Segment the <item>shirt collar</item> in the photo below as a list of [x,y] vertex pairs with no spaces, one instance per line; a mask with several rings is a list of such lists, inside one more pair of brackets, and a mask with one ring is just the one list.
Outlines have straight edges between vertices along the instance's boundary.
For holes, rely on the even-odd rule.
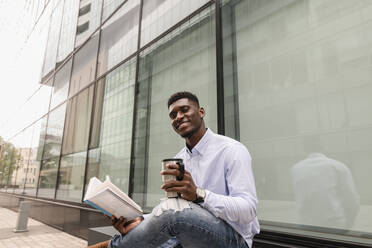
[[185,146],[186,151],[189,155],[193,155],[193,154],[197,153],[201,155],[203,155],[205,151],[209,140],[210,140],[214,133],[208,128],[207,128],[206,132],[196,145],[193,147],[191,151],[186,147]]

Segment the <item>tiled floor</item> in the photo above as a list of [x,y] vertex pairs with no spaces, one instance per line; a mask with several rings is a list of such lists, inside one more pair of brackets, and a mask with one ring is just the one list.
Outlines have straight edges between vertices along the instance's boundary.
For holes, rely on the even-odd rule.
[[16,225],[18,214],[8,209],[0,208],[0,247],[3,248],[35,248],[33,247],[48,248],[56,247],[82,248],[87,246],[87,241],[73,236],[39,222],[30,218],[28,220],[28,232],[18,233],[14,233],[13,231]]

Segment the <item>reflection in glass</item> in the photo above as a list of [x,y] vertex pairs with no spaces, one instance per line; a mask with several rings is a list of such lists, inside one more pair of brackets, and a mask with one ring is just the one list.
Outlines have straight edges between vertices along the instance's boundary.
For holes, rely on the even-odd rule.
[[[89,159],[87,183],[91,177],[95,176],[104,181],[106,175],[109,175],[112,182],[122,190],[128,192],[130,162],[133,114],[134,91],[136,60],[132,59],[122,65],[106,76],[104,88],[102,107],[99,144],[97,149],[89,151]],[[100,98],[98,93],[96,100]]]
[[52,109],[65,100],[66,100],[68,94],[68,90],[70,79],[72,63],[72,59],[71,59],[56,73],[53,86],[53,90],[51,100],[50,109]]
[[[222,7],[224,34],[224,68],[229,67],[225,75],[225,89],[231,89],[226,93],[236,105],[230,109],[236,116],[237,125],[227,125],[227,133],[232,136],[240,132],[240,139],[249,149],[254,160],[253,164],[259,201],[259,216],[261,223],[287,227],[310,229],[314,226],[328,227],[327,232],[333,233],[346,232],[350,235],[371,234],[372,226],[372,196],[370,192],[372,185],[371,176],[372,146],[371,136],[372,115],[368,114],[372,105],[372,75],[370,71],[370,59],[366,50],[372,43],[370,36],[371,24],[363,18],[356,17],[372,6],[370,1],[353,1],[352,8],[349,1],[251,1],[229,1]],[[306,212],[313,217],[303,216],[302,197],[307,197],[307,207],[313,209]],[[327,224],[317,222],[315,215],[329,220]],[[293,171],[292,167],[304,159],[309,163],[297,165]],[[307,156],[314,153],[324,154],[320,156]],[[360,198],[360,208],[358,209],[358,194]],[[330,205],[334,205],[329,215]],[[232,118],[227,112],[226,118]]]
[[208,2],[208,0],[194,0],[190,1],[178,0],[154,0],[152,1],[144,1],[141,29],[141,47],[149,42],[171,27]]
[[96,33],[88,42],[88,43],[83,46],[74,56],[73,69],[72,74],[69,91],[69,96],[75,94],[86,86],[90,83],[95,79],[96,61],[97,57],[99,36]]
[[63,7],[63,2],[65,1],[58,1],[57,7],[54,9],[52,14],[50,18],[50,22],[48,38],[45,55],[44,63],[42,72],[42,76],[44,77],[49,74],[54,70],[56,63],[57,52],[58,46],[58,42],[60,34],[61,23],[62,19]]
[[75,38],[77,21],[79,6],[79,1],[73,1],[65,0],[63,10],[63,17],[61,29],[60,34],[57,59],[57,64],[61,62],[73,51]]
[[92,85],[71,99],[70,99],[68,103],[67,110],[66,121],[64,129],[64,136],[62,149],[62,153],[65,154],[77,152],[82,151],[87,149],[90,123],[90,119],[92,106],[94,87]]
[[161,183],[160,177],[161,159],[172,157],[184,146],[184,140],[177,135],[171,128],[166,104],[170,95],[178,91],[190,91],[199,96],[200,103],[206,110],[205,122],[208,127],[216,131],[217,123],[216,74],[214,9],[213,6],[206,9],[144,51],[140,55],[139,88],[137,98],[135,137],[135,154],[134,197],[138,202],[142,202],[144,206],[151,207],[159,203],[159,199],[164,197],[164,192],[160,189]]
[[49,114],[47,130],[46,133],[44,150],[43,155],[43,159],[49,158],[52,157],[59,156],[61,151],[61,147],[64,123],[66,107],[66,103],[57,108]]
[[17,153],[18,159],[17,157],[16,167],[13,173],[12,186],[14,188],[14,192],[19,194],[23,193],[24,187],[27,182],[27,178],[29,161],[31,153],[31,149],[32,135],[33,130],[32,127],[28,127],[20,133],[12,140],[17,149]]
[[82,153],[77,153],[69,155],[62,156],[61,160],[61,164],[59,174],[59,179],[57,191],[57,199],[67,200],[72,201],[76,201],[80,202],[82,198],[82,192],[84,181],[84,175],[87,152],[80,152]]
[[333,228],[348,229],[352,227],[359,210],[359,195],[357,191],[349,168],[344,164],[336,160],[331,159],[320,153],[312,153],[306,158],[298,162],[291,168],[291,172],[295,197],[297,213],[300,222],[305,225],[309,225]]
[[43,119],[35,123],[32,127],[32,140],[30,148],[30,153],[27,170],[28,170],[24,192],[27,195],[36,196],[36,191],[38,180],[40,167],[40,163],[43,149],[46,130],[46,121],[47,117],[44,117]]
[[88,1],[80,1],[80,4],[78,16],[78,23],[76,31],[76,38],[75,47],[79,46],[90,37],[100,25],[101,12],[102,8],[102,1],[100,0],[90,0]]
[[111,68],[136,51],[137,47],[138,33],[138,28],[139,10],[140,0],[128,0],[120,9],[117,13],[108,20],[102,28],[99,56],[99,62],[98,75],[101,75]]
[[39,180],[38,191],[37,196],[39,197],[54,198],[55,193],[55,189],[57,177],[58,167],[59,161],[59,157],[56,157],[48,159],[42,161],[41,164],[41,168]]
[[[118,7],[118,6],[124,2],[124,0],[104,0],[103,3],[103,9],[102,22],[104,22]],[[130,0],[126,2],[125,5],[127,5]]]

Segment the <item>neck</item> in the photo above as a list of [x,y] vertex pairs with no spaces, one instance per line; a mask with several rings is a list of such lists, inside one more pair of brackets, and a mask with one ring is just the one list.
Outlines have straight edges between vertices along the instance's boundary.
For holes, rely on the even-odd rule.
[[206,130],[205,126],[203,122],[202,124],[198,130],[189,137],[186,137],[186,145],[189,149],[191,152],[191,150],[200,140],[204,135],[205,134],[207,129]]

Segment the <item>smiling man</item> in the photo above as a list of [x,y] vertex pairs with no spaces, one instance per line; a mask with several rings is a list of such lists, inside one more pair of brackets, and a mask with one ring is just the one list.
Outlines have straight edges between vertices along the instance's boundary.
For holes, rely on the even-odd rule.
[[[244,248],[251,247],[253,236],[259,232],[259,225],[256,213],[257,200],[250,155],[246,147],[239,142],[227,137],[213,133],[210,129],[206,128],[204,121],[205,111],[199,104],[198,98],[190,92],[179,92],[172,95],[168,101],[169,115],[173,129],[186,140],[186,146],[174,157],[183,159],[185,167],[183,179],[171,181],[162,185],[162,189],[169,192],[178,192],[180,198],[167,200],[155,208],[150,215],[128,222],[124,219],[112,219],[112,224],[122,233],[113,237],[111,241],[103,243],[101,247],[163,247],[185,247]],[[180,176],[177,164],[172,164],[160,174]]]

